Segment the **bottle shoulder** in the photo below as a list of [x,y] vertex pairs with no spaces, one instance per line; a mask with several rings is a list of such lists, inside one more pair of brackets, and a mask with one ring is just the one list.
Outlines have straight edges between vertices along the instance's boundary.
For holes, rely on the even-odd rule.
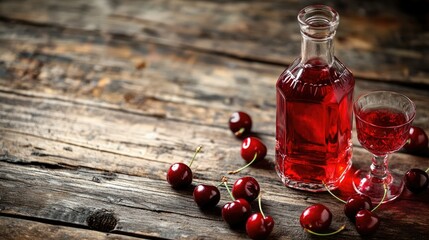
[[318,64],[317,59],[315,60],[303,63],[299,57],[287,68],[284,71],[279,77],[277,84],[277,88],[283,95],[291,97],[323,99],[328,95],[335,93],[335,95],[345,95],[353,91],[355,82],[352,72],[342,63],[336,58],[332,65]]
[[297,81],[302,82],[308,84],[315,84],[319,85],[322,84],[326,85],[334,84],[339,81],[346,82],[352,82],[354,85],[354,80],[353,73],[340,61],[336,57],[334,63],[330,66],[323,64],[318,64],[317,58],[316,60],[311,60],[305,63],[301,62],[301,58],[297,58],[294,62],[287,67],[278,78],[277,84],[289,81]]

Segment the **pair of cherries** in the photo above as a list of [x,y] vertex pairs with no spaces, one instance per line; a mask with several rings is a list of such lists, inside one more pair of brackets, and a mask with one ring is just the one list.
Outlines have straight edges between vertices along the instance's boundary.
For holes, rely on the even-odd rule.
[[[182,163],[175,163],[171,165],[167,173],[167,182],[175,189],[181,189],[189,187],[191,185],[193,178],[193,174],[191,168],[190,168],[196,156],[201,150],[201,145],[196,150],[192,159],[189,165]],[[200,208],[207,208],[216,206],[220,199],[220,192],[218,188],[214,185],[200,184],[194,188],[193,194],[194,200]]]
[[[372,203],[369,197],[360,194],[356,194],[349,197],[347,201],[344,201],[334,196],[345,204],[344,209],[345,215],[355,223],[357,232],[361,235],[369,235],[375,233],[380,224],[380,218],[373,212],[380,204],[372,209]],[[340,227],[337,231],[330,233],[320,233],[326,231],[329,227],[332,221],[332,213],[327,207],[321,204],[315,204],[305,209],[300,217],[300,225],[309,232],[316,235],[323,236],[327,236],[335,234],[343,230],[345,226]]]
[[380,224],[380,220],[378,216],[374,212],[382,203],[384,199],[375,207],[373,208],[371,200],[368,196],[360,194],[355,194],[348,198],[349,199],[345,202],[344,211],[346,216],[350,219],[355,222],[355,226],[357,231],[360,235],[368,235],[372,234],[376,232]]
[[[241,226],[245,224],[247,235],[252,239],[264,239],[268,237],[274,228],[274,219],[270,216],[266,216],[262,210],[260,188],[259,183],[253,177],[247,176],[238,179],[234,184],[231,192],[229,189],[226,179],[223,180],[226,188],[230,194],[232,201],[224,205],[222,209],[222,218],[233,228]],[[258,197],[259,212],[257,213],[251,214],[251,208],[250,203],[256,199]]]
[[[234,228],[242,226],[245,222],[246,226],[246,232],[251,239],[263,239],[268,237],[274,226],[274,219],[270,216],[265,216],[262,210],[260,199],[259,197],[259,204],[260,212],[251,215],[251,208],[250,203],[260,195],[260,187],[258,182],[253,177],[248,176],[237,179],[233,185],[232,191],[230,191],[225,177],[223,180],[225,186],[230,194],[232,201],[225,204],[222,208],[221,214],[225,222]],[[205,209],[216,206],[220,199],[220,194],[219,190],[216,186],[200,184],[195,188],[193,194],[194,200],[201,209]]]
[[229,119],[229,128],[237,138],[244,138],[242,142],[241,149],[241,157],[248,163],[244,166],[234,171],[229,172],[230,174],[234,174],[246,168],[252,164],[256,162],[260,161],[264,159],[267,153],[267,148],[265,144],[257,137],[249,136],[251,132],[252,125],[252,121],[251,117],[247,113],[239,111],[232,114]]
[[[220,199],[220,192],[218,187],[213,185],[200,184],[194,188],[193,194],[194,200],[198,206],[202,209],[207,209],[215,206],[219,203]],[[244,177],[237,179],[233,186],[231,195],[232,194],[233,198],[238,199],[243,199],[249,202],[253,201],[258,196],[260,189],[258,182],[252,177]]]
[[[427,172],[429,171],[429,167],[426,171],[420,169],[414,168],[407,171],[404,177],[404,181],[406,188],[412,192],[412,193],[417,194],[422,192],[428,188],[429,182],[429,178]],[[428,137],[424,131],[425,130],[415,126],[411,126],[409,133],[409,138],[404,146],[404,150],[410,153],[420,153],[426,151],[428,148]]]

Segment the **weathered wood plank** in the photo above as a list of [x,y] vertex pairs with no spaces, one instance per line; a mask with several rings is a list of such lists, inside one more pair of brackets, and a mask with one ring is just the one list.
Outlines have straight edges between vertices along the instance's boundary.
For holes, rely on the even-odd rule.
[[[5,63],[0,65],[0,86],[5,92],[13,89],[26,90],[18,92],[24,94],[58,98],[117,109],[201,124],[224,127],[231,112],[240,109],[246,109],[254,119],[256,132],[274,134],[275,104],[274,84],[283,67],[248,62],[230,58],[149,43],[141,45],[137,42],[116,40],[107,41],[102,35],[97,34],[89,35],[56,29],[17,25],[10,26],[0,23],[0,37],[3,41],[0,53],[0,60]],[[416,89],[388,83],[377,83],[357,79],[356,96],[364,91],[385,89],[404,93],[417,103],[418,115],[415,124],[429,130],[429,108],[426,97],[429,93],[426,89]],[[12,36],[8,34],[9,30],[16,33]],[[145,65],[143,69],[135,67]]]
[[[31,216],[50,219],[64,221],[76,224],[85,224],[85,217],[81,218],[71,214],[76,211],[81,213],[86,211],[75,210],[82,204],[110,209],[112,204],[118,196],[127,196],[128,192],[111,195],[112,188],[120,188],[113,181],[120,177],[133,178],[127,186],[134,189],[134,184],[145,186],[151,181],[154,189],[164,184],[162,188],[165,194],[172,193],[165,181],[165,169],[173,162],[188,159],[193,149],[209,131],[212,141],[204,141],[205,148],[200,161],[195,162],[194,169],[197,183],[205,182],[216,183],[225,170],[234,169],[243,164],[239,157],[239,142],[232,144],[235,140],[230,134],[228,129],[198,125],[165,119],[158,119],[148,116],[119,112],[101,108],[82,105],[50,99],[38,98],[2,93],[2,141],[2,162],[14,163],[18,169],[30,165],[42,166],[48,175],[63,171],[68,172],[92,172],[83,177],[85,182],[101,183],[112,182],[108,189],[99,189],[102,199],[110,203],[97,203],[89,204],[82,200],[72,197],[81,194],[67,194],[46,204],[55,204],[49,211],[40,213],[41,206],[32,206],[38,209]],[[305,238],[296,220],[305,205],[316,202],[328,202],[332,207],[339,206],[328,194],[311,194],[295,191],[284,187],[277,178],[271,165],[261,168],[252,168],[242,174],[254,175],[260,182],[269,199],[275,199],[282,209],[286,208],[288,212],[275,218],[281,219],[290,219],[291,210],[296,218],[287,221],[281,229],[287,229],[292,227],[291,232],[282,232],[276,234],[291,236],[301,236]],[[159,210],[185,216],[180,222],[189,222],[189,218],[200,216],[198,212],[190,212],[185,206],[191,206],[190,192],[178,192],[179,196],[186,195],[187,200],[183,202],[175,201],[174,206],[180,209],[164,209],[162,205],[158,206],[158,197],[151,192],[144,193],[139,190],[132,190],[142,195],[151,197],[147,201],[152,201],[156,214],[141,213],[137,216],[153,216],[152,221],[157,218]],[[420,158],[398,153],[392,156],[392,170],[402,173],[412,166],[421,167],[427,163],[427,158]],[[354,158],[356,167],[368,165],[369,153],[357,147]],[[32,177],[24,175],[19,171],[11,170],[8,176],[12,178],[10,182],[35,181]],[[6,205],[15,209],[10,214],[28,214],[25,206],[16,205],[16,199],[7,200]],[[40,189],[39,185],[34,186],[37,195],[62,195],[48,184],[49,189]],[[74,206],[67,206],[69,210],[63,213],[54,202],[65,202]],[[133,228],[150,225],[146,222],[142,223],[132,218]],[[273,136],[262,136],[269,146],[273,150]],[[69,175],[62,175],[53,180],[58,184],[63,182],[62,178],[74,179]],[[350,186],[344,186],[340,195],[344,197],[350,194]],[[404,207],[392,209],[395,211],[409,211],[406,203]],[[84,168],[104,169],[107,173],[88,170]],[[415,197],[405,197],[402,201],[416,201]],[[121,173],[143,176],[143,178],[124,176]],[[32,204],[40,202],[40,198],[30,198]],[[288,204],[299,205],[298,209],[293,210]],[[148,126],[156,126],[156,130],[146,130]],[[11,182],[5,187],[17,189]],[[163,216],[163,221],[170,221],[170,216]],[[174,227],[166,223],[165,231]],[[229,232],[224,235],[230,237],[237,233]],[[193,134],[184,130],[192,127]],[[76,187],[85,184],[72,182]],[[204,229],[199,225],[195,225],[195,229]],[[336,216],[343,216],[339,209]],[[158,139],[148,134],[157,134]],[[133,214],[137,214],[133,211],[136,206],[132,204]],[[273,159],[270,151],[268,159]],[[19,190],[27,193],[27,188]],[[127,230],[135,234],[135,229]],[[385,214],[404,214],[399,212]],[[214,225],[209,221],[206,226]],[[141,200],[134,199],[133,204]],[[11,192],[5,189],[0,192]],[[92,194],[94,190],[87,190]],[[269,202],[269,205],[278,206]],[[218,227],[227,229],[222,225]],[[201,234],[211,233],[205,231]]]
[[[207,170],[211,168],[232,170],[239,166],[243,163],[238,150],[241,144],[240,140],[234,138],[227,127],[217,127],[178,121],[164,118],[154,118],[149,116],[127,113],[106,109],[50,99],[30,97],[0,93],[0,127],[6,130],[27,134],[48,140],[55,141],[101,151],[118,154],[127,157],[119,168],[131,168],[128,173],[136,174],[140,168],[133,168],[133,164],[138,164],[142,161],[151,161],[148,165],[161,163],[166,165],[162,168],[155,167],[144,172],[148,174],[158,173],[159,169],[166,169],[168,165],[176,161],[182,161],[189,158],[189,154],[197,145],[204,145],[206,154],[205,158],[213,161],[216,165],[206,169],[203,164],[196,162],[194,166]],[[275,143],[273,134],[261,134],[260,136],[269,149],[267,159],[272,160],[274,155],[273,151]],[[32,147],[28,147],[26,154],[29,159],[37,157]],[[50,155],[56,156],[55,152],[66,152],[64,146],[52,149]],[[50,143],[45,143],[41,148],[48,147]],[[12,135],[7,138],[11,140],[16,137]],[[95,159],[88,159],[93,163],[97,163]],[[358,145],[358,141],[354,138],[354,144]],[[21,143],[23,147],[29,143]],[[133,158],[139,158],[136,163]],[[35,151],[43,154],[44,151]]]
[[[124,142],[116,142],[116,135],[126,134],[121,126],[108,124],[120,118],[124,126],[132,126],[140,121],[131,119],[138,119],[145,124],[137,124],[130,130],[135,135],[140,135],[145,131],[143,126],[153,124],[149,117],[144,117],[133,115],[116,114],[100,109],[92,109],[77,107],[70,103],[49,103],[49,100],[40,100],[23,97],[20,101],[21,106],[14,105],[14,114],[8,116],[12,121],[5,127],[28,133],[24,134],[11,133],[8,129],[2,132],[4,139],[1,143],[2,147],[7,153],[3,152],[4,161],[27,164],[32,164],[58,168],[64,166],[73,169],[84,167],[99,169],[114,172],[131,174],[155,180],[165,184],[165,171],[171,162],[188,160],[193,147],[192,140],[181,144],[170,143],[180,138],[174,134],[184,135],[188,134],[184,129],[188,129],[189,125],[184,122],[182,128],[178,123],[166,123],[164,127],[158,125],[156,132],[170,131],[166,138],[160,143],[150,144],[151,138],[137,138]],[[234,169],[243,164],[238,155],[239,143],[233,145],[228,140],[235,141],[226,129],[211,128],[203,126],[194,126],[192,130],[203,133],[210,132],[214,142],[208,142],[200,161],[195,162],[195,181],[200,183],[207,181],[215,184],[226,170]],[[262,168],[252,168],[242,174],[251,174],[261,180],[261,185],[283,203],[289,203],[294,200],[282,197],[282,193],[297,197],[297,192],[283,187],[273,171],[272,164]],[[391,167],[395,172],[403,173],[411,167],[421,167],[427,165],[427,158],[421,158],[398,153],[392,156]],[[365,151],[356,147],[354,154],[355,167],[367,166],[370,155]],[[99,128],[110,130],[103,133],[105,140],[95,137],[89,142],[80,142],[93,132],[97,132]],[[33,121],[38,127],[36,134],[45,138],[26,136],[35,132],[34,127],[27,127]],[[346,196],[350,194],[350,186],[344,186],[341,195]],[[36,110],[30,122],[25,115],[31,109]],[[159,148],[166,146],[169,150],[160,155],[155,154]],[[105,181],[106,174],[102,177],[90,177],[93,182]],[[269,149],[273,149],[273,137],[264,138],[269,145]],[[182,131],[172,131],[171,126],[181,127]],[[61,125],[61,130],[50,128],[54,125]],[[305,193],[301,192],[300,200],[309,196]],[[37,116],[49,116],[49,120],[44,118],[37,120]],[[141,152],[137,151],[145,146],[148,150]],[[88,130],[78,131],[83,125]],[[268,160],[272,159],[272,154],[270,150]],[[309,194],[316,200],[319,196]],[[28,110],[23,110],[22,106],[28,106]],[[108,123],[104,118],[109,115]],[[92,119],[92,123],[84,119]],[[71,133],[65,135],[62,131]],[[64,112],[68,113],[67,118]],[[117,146],[121,146],[118,151]]]
[[[112,232],[120,231],[134,234],[170,238],[197,238],[206,237],[220,239],[241,239],[246,237],[241,232],[229,229],[221,219],[218,209],[207,213],[200,212],[193,202],[190,191],[174,191],[163,181],[117,174],[115,178],[98,182],[90,180],[95,176],[102,178],[102,173],[83,169],[75,170],[43,168],[0,162],[0,192],[5,193],[0,200],[0,212],[7,214],[23,215],[86,226],[86,219],[97,210],[106,209],[114,214],[119,222]],[[311,236],[304,233],[299,225],[299,215],[306,206],[316,202],[322,202],[331,208],[334,215],[335,225],[347,223],[347,229],[338,236],[346,238],[356,237],[357,233],[345,218],[340,204],[328,194],[311,194],[295,191],[291,194],[280,184],[259,178],[264,190],[264,210],[276,219],[276,227],[272,236],[276,239],[311,239]],[[402,199],[392,204],[385,205],[378,211],[383,223],[373,239],[383,239],[396,236],[401,231],[413,229],[410,239],[419,239],[426,235],[426,225],[425,220],[418,217],[428,214],[426,204],[429,192],[416,198]],[[228,201],[226,190],[221,189],[223,195],[220,206]],[[407,218],[396,217],[407,214]]]
[[[313,1],[254,1],[250,3],[229,1],[221,3],[206,1],[133,1],[74,1],[70,2],[56,1],[32,1],[26,2],[10,0],[1,2],[0,15],[9,19],[23,20],[31,23],[53,25],[73,29],[110,33],[124,38],[156,42],[169,45],[219,53],[246,59],[287,65],[299,54],[299,44],[300,38],[296,18],[297,12],[304,6],[315,2]],[[416,16],[399,11],[402,1],[383,1],[375,3],[331,1],[325,3],[336,7],[342,16],[336,46],[337,54],[358,76],[374,80],[397,81],[429,85],[428,59],[424,53],[428,48],[428,34],[423,34],[426,22],[419,22]]]
[[[244,230],[232,231],[220,219],[219,208],[202,214],[192,201],[191,190],[173,191],[165,182],[165,171],[172,162],[187,162],[196,146],[202,144],[204,151],[193,166],[195,183],[203,182],[216,184],[224,173],[244,164],[239,155],[240,141],[232,137],[225,123],[233,110],[246,109],[253,117],[255,130],[268,146],[267,164],[245,170],[241,175],[251,175],[258,179],[264,192],[264,210],[275,218],[276,224],[273,239],[312,239],[300,227],[298,217],[305,207],[315,202],[327,204],[334,213],[334,228],[347,222],[347,228],[339,238],[359,238],[351,223],[345,219],[341,205],[326,193],[316,194],[297,191],[284,187],[274,172],[273,165],[275,102],[274,84],[283,67],[278,65],[289,63],[299,50],[299,36],[295,17],[298,10],[309,2],[283,1],[210,1],[60,1],[15,1],[5,0],[0,3],[0,237],[3,229],[2,219],[17,217],[64,225],[60,227],[43,226],[48,234],[49,230],[58,231],[58,238],[82,230],[97,239],[127,236],[174,239],[183,238],[245,239]],[[384,89],[402,92],[416,102],[418,111],[415,123],[429,132],[428,78],[427,37],[412,17],[406,16],[389,3],[347,3],[332,1],[342,17],[337,46],[339,56],[355,70],[356,75],[372,81],[357,79],[356,94],[366,91]],[[378,239],[393,238],[411,232],[410,239],[425,238],[429,224],[421,217],[428,215],[429,190],[417,197],[406,192],[399,200],[381,207],[382,227],[373,238]],[[391,158],[391,170],[401,173],[412,167],[425,168],[428,164],[428,154],[420,157],[396,152]],[[86,230],[92,226],[110,230],[111,224],[89,224],[99,210],[110,212],[119,221],[110,235]],[[354,169],[369,165],[370,154],[354,140]],[[345,181],[337,192],[343,199],[352,193],[350,182]],[[221,205],[229,200],[223,188]],[[240,176],[230,176],[231,182]]]
[[[151,156],[143,155],[140,157],[130,157],[118,152],[104,149],[93,149],[89,147],[32,136],[27,134],[12,132],[2,129],[0,133],[3,137],[0,140],[1,151],[0,152],[0,160],[7,161],[11,163],[24,164],[45,165],[52,168],[59,168],[74,169],[85,168],[94,169],[107,172],[105,177],[108,178],[110,174],[118,173],[160,180],[165,180],[166,176],[166,171],[173,162],[174,155],[187,156],[175,161],[188,162],[192,151],[176,148],[171,150],[171,154],[164,153],[162,157],[152,159]],[[220,180],[221,176],[225,174],[230,170],[235,169],[244,164],[239,155],[239,146],[235,146],[235,148],[227,149],[228,154],[234,156],[234,158],[219,158],[220,151],[212,149],[208,150],[205,149],[193,167],[195,181],[200,183],[206,181],[216,183]],[[391,167],[393,171],[402,174],[410,168],[424,168],[427,164],[427,158],[400,153],[396,153],[391,158]],[[272,178],[271,181],[279,181],[275,173],[271,156],[269,156],[266,163],[256,166],[242,172],[242,174],[246,174],[255,175],[266,178]],[[370,154],[363,149],[355,146],[354,153],[354,164],[355,168],[362,167],[366,167],[370,158]],[[94,182],[101,179],[94,178]],[[350,192],[345,192],[345,196]]]
[[46,239],[57,239],[70,240],[74,239],[89,240],[135,240],[140,238],[109,233],[104,233],[96,231],[88,230],[82,228],[78,229],[77,228],[58,225],[16,218],[9,216],[0,216],[0,235],[3,240],[23,240]]

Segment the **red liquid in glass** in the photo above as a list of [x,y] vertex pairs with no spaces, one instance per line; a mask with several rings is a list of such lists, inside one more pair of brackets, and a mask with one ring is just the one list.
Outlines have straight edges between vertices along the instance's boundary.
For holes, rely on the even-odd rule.
[[312,191],[325,191],[322,181],[332,189],[337,187],[351,165],[352,147],[351,141],[352,121],[352,106],[354,79],[350,71],[337,60],[331,66],[323,65],[316,59],[311,60],[305,64],[301,64],[299,59],[281,74],[277,83],[276,151],[276,169],[285,185],[290,187]]
[[391,108],[374,108],[372,109],[367,109],[356,113],[356,124],[359,142],[361,143],[364,148],[373,153],[378,155],[382,155],[393,152],[401,148],[407,139],[408,137],[409,124],[405,124],[409,120],[405,113]]

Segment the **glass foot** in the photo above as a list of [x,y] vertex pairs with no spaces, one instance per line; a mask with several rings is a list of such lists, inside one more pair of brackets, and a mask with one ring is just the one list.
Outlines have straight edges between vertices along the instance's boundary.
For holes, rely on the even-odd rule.
[[388,185],[387,186],[387,192],[385,197],[382,203],[390,202],[400,196],[404,188],[404,184],[401,176],[395,176],[395,174],[390,174],[383,180],[371,176],[369,171],[363,170],[359,170],[355,172],[353,179],[353,186],[356,191],[361,194],[364,194],[371,198],[372,204],[375,205],[379,203],[382,199],[384,194],[384,184]]

